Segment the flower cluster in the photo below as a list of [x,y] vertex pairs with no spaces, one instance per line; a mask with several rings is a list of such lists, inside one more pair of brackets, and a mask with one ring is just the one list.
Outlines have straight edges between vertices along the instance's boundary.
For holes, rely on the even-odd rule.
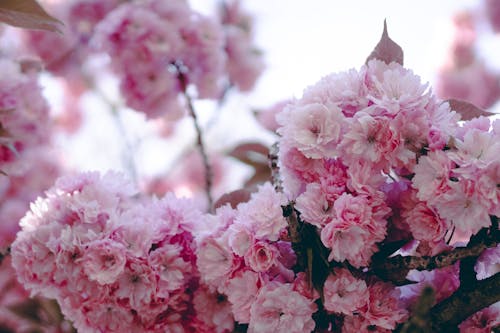
[[185,0],[168,1],[149,0],[123,4],[110,13],[97,27],[94,42],[97,49],[108,53],[111,58],[111,63],[120,78],[122,92],[129,106],[145,113],[151,118],[166,114],[172,119],[179,117],[183,110],[179,97],[179,93],[184,93],[188,85],[196,88],[198,98],[220,98],[228,83],[233,83],[243,90],[249,90],[253,85],[262,68],[261,58],[252,51],[251,34],[241,26],[244,18],[236,2],[232,3],[227,9],[222,23],[200,14],[190,8]]
[[190,208],[190,202],[170,196],[161,199],[147,200],[136,197],[134,188],[117,174],[109,173],[101,177],[96,173],[88,173],[75,176],[60,178],[48,192],[46,198],[38,198],[31,210],[21,221],[22,229],[12,247],[12,261],[20,281],[33,295],[38,294],[58,300],[64,315],[73,321],[76,328],[88,332],[120,332],[132,330],[146,332],[176,331],[190,325],[193,291],[197,285],[194,247],[192,230],[194,222],[199,221],[200,213]]
[[281,239],[286,233],[286,222],[282,215],[282,206],[286,202],[283,195],[275,192],[270,184],[264,184],[253,194],[248,202],[242,203],[235,210],[226,205],[218,209],[215,215],[208,215],[206,223],[211,226],[211,230],[200,236],[197,254],[197,263],[201,278],[209,287],[226,296],[234,319],[242,324],[249,324],[249,332],[310,332],[316,327],[311,315],[317,310],[313,298],[302,275],[296,277],[291,269],[295,263],[296,259],[290,243]]
[[49,108],[38,84],[36,72],[23,69],[22,63],[6,58],[0,58],[0,71],[2,75],[0,79],[0,168],[4,173],[16,175],[23,174],[27,166],[22,161],[22,156],[29,153],[29,151],[49,143],[50,134]]
[[[459,124],[460,115],[450,109],[450,104],[437,100],[415,74],[394,62],[389,64],[371,59],[360,71],[353,70],[328,76],[305,91],[303,97],[290,103],[278,116],[280,140],[279,164],[285,193],[290,201],[294,201],[301,221],[313,225],[323,245],[327,248],[330,265],[345,265],[367,271],[382,242],[401,241],[408,244],[406,250],[420,255],[433,255],[450,248],[445,241],[454,232],[463,240],[492,224],[490,216],[499,216],[498,159],[500,153],[498,121],[491,123],[488,118],[481,117]],[[422,276],[412,274],[407,277],[419,282],[418,287],[403,289],[400,297],[391,285],[372,281],[365,276],[354,277],[346,269],[336,269],[324,282],[325,310],[344,315],[343,331],[354,332],[371,325],[378,328],[390,330],[407,317],[403,307],[410,307],[397,301],[415,299],[424,283],[441,287],[446,280],[449,287],[442,290],[438,296],[440,300],[452,294],[459,287],[458,274],[455,270],[445,270]],[[380,292],[392,299],[384,310],[393,317],[379,321],[362,310],[371,294],[373,288],[373,299],[381,300]],[[478,275],[494,268],[495,257],[491,260],[485,259],[479,264]],[[345,304],[338,294],[348,300]]]

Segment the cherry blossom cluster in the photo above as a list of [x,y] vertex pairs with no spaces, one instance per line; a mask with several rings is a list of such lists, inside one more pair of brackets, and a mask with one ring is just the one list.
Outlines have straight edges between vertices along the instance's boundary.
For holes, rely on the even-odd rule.
[[128,331],[153,332],[178,331],[191,325],[190,321],[193,317],[193,292],[197,286],[194,244],[192,230],[194,223],[200,220],[201,214],[191,207],[189,201],[167,196],[162,199],[145,199],[137,196],[134,188],[120,174],[108,173],[101,177],[98,173],[86,173],[60,178],[46,194],[46,198],[38,198],[20,223],[22,228],[12,246],[12,261],[20,282],[34,295],[40,295],[57,300],[65,316],[70,319],[78,330],[89,332],[121,332]]
[[23,174],[26,166],[22,161],[22,156],[32,150],[48,144],[50,136],[49,108],[37,80],[38,76],[36,72],[24,67],[22,62],[15,61],[8,58],[0,58],[0,70],[2,74],[0,80],[0,169],[5,173],[15,175]]
[[239,204],[236,210],[226,205],[218,209],[215,215],[207,215],[205,223],[210,226],[210,231],[199,236],[197,255],[197,265],[200,272],[201,280],[211,288],[227,298],[229,318],[243,324],[248,324],[248,332],[310,332],[316,327],[311,315],[318,310],[303,275],[296,276],[292,269],[296,262],[296,258],[289,241],[283,240],[286,233],[287,222],[283,216],[282,207],[286,202],[285,196],[275,191],[271,185],[268,183],[261,186],[248,202]]
[[469,101],[482,108],[492,107],[498,100],[500,96],[500,79],[499,74],[478,51],[481,40],[481,29],[484,29],[484,22],[489,22],[494,33],[498,33],[500,7],[496,1],[484,0],[479,8],[461,11],[455,14],[452,21],[453,30],[447,56],[437,74],[436,93],[440,98],[454,98]]
[[38,73],[31,69],[24,61],[15,61],[3,56],[0,60],[0,70],[2,74],[0,81],[0,170],[4,173],[0,179],[0,212],[2,217],[0,243],[0,247],[7,247],[15,237],[15,233],[19,230],[18,221],[29,207],[29,203],[52,184],[57,175],[57,167],[50,150],[49,145],[51,141],[52,129],[49,117],[49,106],[42,94],[42,90],[38,83]]
[[[354,70],[328,76],[305,90],[303,97],[290,103],[278,116],[280,140],[279,164],[285,195],[293,202],[301,220],[314,226],[322,243],[328,249],[330,265],[348,265],[353,273],[336,269],[323,286],[326,296],[334,284],[348,286],[357,299],[349,302],[350,307],[342,310],[341,303],[325,298],[324,306],[327,311],[341,312],[344,316],[344,331],[361,331],[369,326],[384,329],[394,329],[396,324],[405,319],[404,306],[409,309],[424,284],[439,286],[438,299],[445,299],[459,287],[457,269],[445,269],[425,275],[411,274],[406,277],[420,283],[412,287],[394,290],[394,308],[387,312],[394,315],[391,320],[377,321],[359,310],[371,283],[369,278],[356,276],[362,270],[370,269],[373,256],[384,242],[403,241],[408,244],[400,251],[421,255],[434,255],[452,247],[446,243],[456,230],[456,238],[463,241],[483,228],[492,226],[491,216],[499,216],[498,157],[500,153],[498,121],[491,123],[488,118],[481,117],[459,124],[460,117],[447,103],[436,99],[412,72],[395,62],[389,64],[376,60],[371,60],[358,71]],[[492,249],[489,257],[475,265],[478,276],[492,275],[498,262],[498,249]]]
[[114,10],[97,26],[93,42],[98,50],[105,51],[111,58],[111,64],[120,78],[120,86],[128,106],[146,113],[148,117],[156,117],[166,114],[172,119],[180,117],[183,110],[179,94],[186,91],[187,86],[195,87],[196,97],[219,99],[230,82],[244,90],[248,90],[252,87],[262,67],[261,61],[251,49],[251,35],[242,26],[244,18],[236,2],[229,4],[222,23],[191,9],[185,0],[168,1],[150,0],[125,3]]

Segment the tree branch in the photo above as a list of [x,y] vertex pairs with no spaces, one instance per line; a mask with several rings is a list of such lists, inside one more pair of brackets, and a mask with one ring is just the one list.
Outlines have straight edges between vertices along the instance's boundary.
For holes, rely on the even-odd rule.
[[476,280],[473,287],[461,285],[459,289],[454,294],[431,309],[431,324],[434,332],[458,332],[457,326],[471,315],[478,311],[491,305],[500,300],[500,272],[483,280]]
[[[465,247],[459,247],[450,251],[446,251],[435,256],[403,256],[399,255],[388,258],[374,257],[372,263],[371,269],[378,276],[384,280],[392,282],[397,285],[405,284],[407,275],[410,269],[423,270],[432,270],[436,268],[440,268],[449,266],[462,259],[471,258],[465,261],[468,267],[472,265],[469,261],[473,262],[485,249],[495,247],[500,241],[500,232],[497,230],[492,230],[488,233],[488,229],[483,228],[473,240]],[[470,273],[470,269],[466,270]]]
[[193,104],[191,96],[187,93],[187,81],[186,77],[182,68],[178,68],[179,72],[178,77],[187,105],[190,116],[192,117],[197,136],[197,145],[199,149],[202,159],[205,172],[205,190],[208,203],[208,208],[209,212],[213,211],[212,185],[213,174],[212,170],[205,147],[204,142],[202,136],[202,131],[200,126],[198,120]]

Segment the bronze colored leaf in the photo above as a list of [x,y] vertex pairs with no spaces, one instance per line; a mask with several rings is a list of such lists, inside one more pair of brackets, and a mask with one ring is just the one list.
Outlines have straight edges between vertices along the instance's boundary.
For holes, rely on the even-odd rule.
[[461,115],[461,120],[470,120],[477,117],[482,116],[489,116],[497,114],[495,113],[489,112],[482,109],[478,107],[471,103],[462,100],[454,99],[450,99],[445,101],[449,103],[451,110],[455,111]]
[[214,207],[214,208],[218,208],[225,205],[229,203],[233,209],[236,208],[236,207],[239,203],[246,202],[250,199],[252,191],[251,191],[247,189],[242,189],[230,192],[223,195],[215,202]]
[[27,29],[45,30],[55,32],[61,32],[59,28],[62,22],[49,15],[35,0],[0,0],[0,22],[2,22],[14,26]]
[[404,57],[403,51],[401,47],[390,38],[387,31],[387,27],[386,20],[384,20],[384,29],[380,40],[366,60],[366,63],[373,59],[380,60],[388,64],[392,62],[396,62],[403,65]]

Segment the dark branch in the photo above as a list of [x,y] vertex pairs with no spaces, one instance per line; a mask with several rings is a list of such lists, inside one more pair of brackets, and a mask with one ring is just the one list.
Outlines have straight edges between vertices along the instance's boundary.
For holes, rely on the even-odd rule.
[[209,212],[213,211],[212,186],[213,173],[206,151],[204,143],[202,136],[202,131],[200,126],[198,120],[193,104],[191,96],[187,93],[187,79],[182,68],[179,68],[178,78],[184,94],[186,101],[189,113],[193,120],[194,125],[197,135],[197,145],[199,149],[202,159],[205,172],[205,190],[208,203]]
[[432,270],[436,268],[442,268],[452,265],[459,260],[470,258],[470,260],[465,260],[468,268],[463,270],[463,276],[467,270],[470,277],[471,266],[472,268],[476,259],[485,249],[494,247],[499,243],[500,233],[496,230],[492,230],[488,233],[488,229],[484,228],[478,234],[472,238],[470,243],[465,247],[459,247],[450,251],[446,251],[435,256],[403,256],[399,255],[388,258],[374,257],[371,268],[375,274],[384,280],[393,282],[397,285],[405,284],[407,275],[410,269],[423,270]]
[[476,312],[489,306],[500,300],[500,272],[486,279],[477,281],[471,286],[462,286],[450,297],[438,304],[431,309],[431,320],[433,331],[440,332],[457,332],[457,326],[463,321]]

